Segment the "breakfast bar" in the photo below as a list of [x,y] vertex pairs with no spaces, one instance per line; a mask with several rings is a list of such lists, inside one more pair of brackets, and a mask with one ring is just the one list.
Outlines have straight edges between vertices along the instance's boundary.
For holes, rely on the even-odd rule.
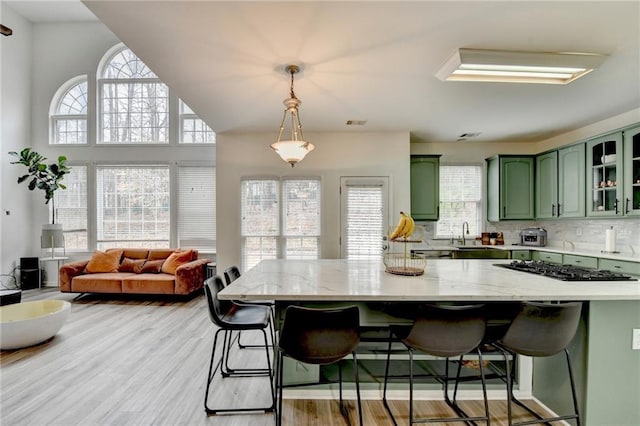
[[[584,301],[583,323],[571,346],[576,372],[583,418],[586,424],[600,425],[604,424],[635,425],[640,417],[640,351],[632,349],[632,330],[640,327],[640,281],[562,281],[543,276],[533,275],[496,266],[509,260],[473,260],[429,259],[424,274],[419,276],[402,276],[386,273],[382,262],[368,261],[326,260],[265,260],[245,273],[220,293],[220,299],[243,300],[275,300],[276,306],[283,307],[290,303],[317,305],[341,303],[345,302],[374,307],[360,316],[362,325],[378,325],[408,320],[378,311],[379,304],[397,307],[400,312],[404,303],[433,302]],[[561,403],[554,394],[554,371],[556,367],[550,359],[535,360],[531,373],[531,394],[553,410]]]

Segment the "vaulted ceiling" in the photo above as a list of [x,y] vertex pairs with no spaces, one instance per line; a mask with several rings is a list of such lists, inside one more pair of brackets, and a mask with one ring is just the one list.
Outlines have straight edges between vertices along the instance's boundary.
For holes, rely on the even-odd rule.
[[[136,1],[84,0],[84,4],[219,133],[267,131],[276,133],[289,89],[289,77],[284,71],[285,64],[299,64],[303,71],[296,77],[295,92],[302,101],[301,116],[305,131],[410,131],[414,142],[454,142],[464,133],[480,133],[476,141],[538,141],[640,107],[640,1],[585,1],[410,1],[347,1],[251,2],[227,1]],[[434,76],[450,53],[459,47],[530,51],[587,52],[609,55],[599,69],[568,85],[444,82]],[[346,126],[347,120],[366,120],[365,126]]]

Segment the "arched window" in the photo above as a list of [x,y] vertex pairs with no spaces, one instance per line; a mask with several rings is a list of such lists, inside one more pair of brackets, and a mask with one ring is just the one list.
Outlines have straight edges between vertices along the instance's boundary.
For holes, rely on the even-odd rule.
[[165,144],[169,142],[169,89],[130,49],[120,45],[106,54],[99,69],[99,77],[98,81],[100,101],[100,118],[98,143],[111,144]]
[[50,140],[52,144],[87,144],[87,76],[79,76],[71,79],[62,85],[53,98],[50,109],[51,136]]

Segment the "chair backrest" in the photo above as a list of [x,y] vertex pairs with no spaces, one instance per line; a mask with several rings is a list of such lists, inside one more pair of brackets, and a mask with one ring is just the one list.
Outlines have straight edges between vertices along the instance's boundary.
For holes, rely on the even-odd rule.
[[224,271],[224,275],[226,283],[227,286],[241,276],[241,274],[238,267],[236,266],[230,266]]
[[569,344],[573,338],[579,325],[582,303],[576,302],[553,304],[534,302],[523,302],[521,309],[512,322],[504,336],[497,342],[506,348],[516,353],[531,356],[549,356],[564,350]]
[[223,282],[220,276],[216,275],[205,280],[204,285],[205,292],[208,304],[209,317],[213,323],[220,327],[225,327],[226,325],[223,319],[224,316],[229,310],[232,307],[233,303],[229,301],[223,301],[218,298],[218,292],[224,288]]
[[313,364],[329,364],[337,361],[352,353],[360,342],[359,323],[359,310],[357,306],[351,306],[343,308],[317,309],[294,306],[288,306],[285,312],[284,322],[280,332],[279,347],[287,356],[302,362]]
[[422,305],[419,316],[414,322],[407,337],[403,339],[404,343],[411,347],[435,356],[448,357],[460,356],[469,352],[478,346],[484,337],[486,322],[484,314],[484,305],[480,304],[472,305]]

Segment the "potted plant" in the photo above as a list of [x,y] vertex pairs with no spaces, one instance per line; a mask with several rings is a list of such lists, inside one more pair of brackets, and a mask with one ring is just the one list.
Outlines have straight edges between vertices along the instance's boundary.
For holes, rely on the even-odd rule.
[[8,152],[19,160],[10,163],[12,164],[21,164],[28,168],[27,173],[19,177],[17,181],[19,184],[28,180],[28,186],[29,190],[42,189],[45,193],[45,204],[52,203],[52,225],[56,225],[55,218],[55,202],[54,195],[56,190],[61,189],[66,189],[65,185],[61,183],[65,175],[69,173],[71,169],[66,163],[67,159],[65,156],[58,156],[57,163],[45,164],[47,158],[29,148],[24,148],[20,153],[14,152]]

